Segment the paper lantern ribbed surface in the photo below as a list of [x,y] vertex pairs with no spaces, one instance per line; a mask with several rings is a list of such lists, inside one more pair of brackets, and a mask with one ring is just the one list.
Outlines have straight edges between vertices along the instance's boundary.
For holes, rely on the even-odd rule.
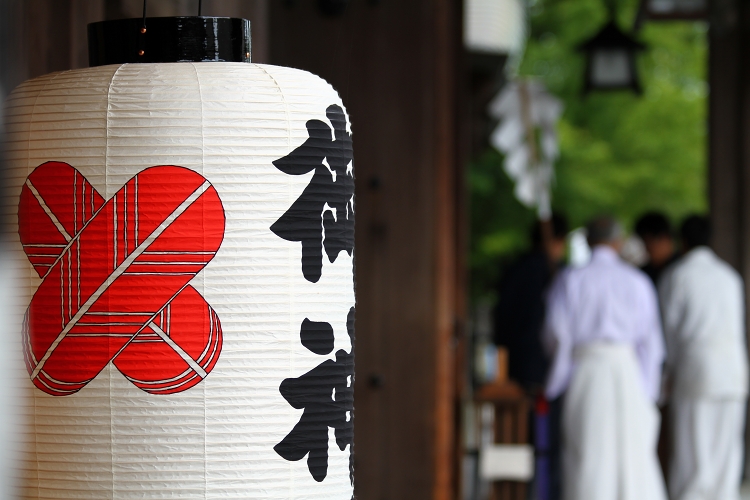
[[17,327],[23,333],[13,351],[26,362],[28,437],[28,450],[22,463],[25,498],[95,498],[347,499],[352,498],[354,291],[353,262],[354,211],[351,129],[339,95],[324,80],[303,71],[264,65],[213,62],[115,65],[52,74],[21,84],[7,100],[9,197],[15,260],[23,270],[22,300],[29,308]]

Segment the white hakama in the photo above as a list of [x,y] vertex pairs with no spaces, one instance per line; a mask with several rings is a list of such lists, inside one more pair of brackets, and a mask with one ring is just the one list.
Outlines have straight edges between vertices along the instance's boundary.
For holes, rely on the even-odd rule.
[[739,492],[742,472],[745,414],[745,399],[684,399],[680,398],[672,401],[670,409],[672,426],[672,457],[669,474],[669,489],[672,500],[739,500],[740,496]]
[[666,500],[666,492],[656,453],[656,447],[660,418],[656,407],[646,395],[636,356],[630,344],[597,341],[575,347],[574,359],[577,365],[565,397],[563,420],[563,434],[564,500]]
[[691,250],[664,273],[658,285],[668,354],[666,368],[672,387],[670,406],[672,449],[669,477],[669,489],[672,500],[738,500],[743,460],[745,405],[748,389],[748,365],[745,335],[745,302],[743,281],[737,272],[707,247],[698,247]]

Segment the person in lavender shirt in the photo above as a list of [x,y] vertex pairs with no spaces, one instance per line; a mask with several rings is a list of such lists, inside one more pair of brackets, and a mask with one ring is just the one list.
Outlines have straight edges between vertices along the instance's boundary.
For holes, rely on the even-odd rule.
[[588,225],[588,240],[592,250],[591,261],[583,267],[567,269],[557,277],[549,292],[543,340],[552,358],[552,362],[545,391],[550,400],[565,393],[563,416],[563,499],[568,500],[666,500],[666,490],[655,452],[660,419],[655,403],[659,395],[662,364],[665,352],[660,322],[656,289],[646,274],[621,260],[618,253],[622,243],[623,229],[613,217],[599,217]]

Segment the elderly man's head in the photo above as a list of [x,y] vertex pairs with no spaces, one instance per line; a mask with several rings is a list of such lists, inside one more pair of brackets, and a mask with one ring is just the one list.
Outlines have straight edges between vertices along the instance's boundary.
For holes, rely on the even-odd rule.
[[593,248],[598,245],[607,245],[619,250],[622,244],[624,233],[623,227],[615,218],[608,216],[601,216],[592,220],[587,226],[587,237],[589,245]]

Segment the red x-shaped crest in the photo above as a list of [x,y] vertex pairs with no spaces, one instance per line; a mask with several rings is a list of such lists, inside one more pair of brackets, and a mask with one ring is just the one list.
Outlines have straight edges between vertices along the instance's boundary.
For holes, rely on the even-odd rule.
[[92,380],[111,361],[134,385],[154,395],[182,392],[203,380],[216,364],[222,348],[222,331],[218,315],[189,282],[213,259],[224,237],[225,218],[221,201],[214,187],[202,175],[185,168],[173,166],[150,167],[131,179],[107,202],[76,169],[62,162],[46,162],[35,169],[28,177],[21,193],[18,216],[20,240],[29,259],[42,281],[27,310],[24,326],[24,348],[26,364],[34,385],[48,394],[62,396],[75,393]]

